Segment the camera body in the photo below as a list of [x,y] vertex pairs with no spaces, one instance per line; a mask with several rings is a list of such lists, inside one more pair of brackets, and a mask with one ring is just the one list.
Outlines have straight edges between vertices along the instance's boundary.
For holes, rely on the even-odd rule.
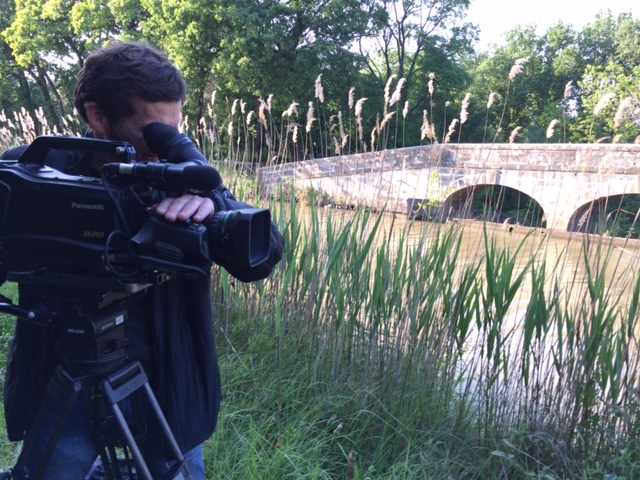
[[[154,283],[161,276],[168,274],[190,273],[208,275],[215,247],[218,256],[229,258],[244,266],[254,266],[268,257],[270,218],[269,210],[249,209],[239,212],[216,212],[208,227],[190,222],[169,223],[153,214],[151,208],[166,189],[176,192],[190,190],[195,182],[199,190],[213,190],[220,182],[219,174],[199,158],[199,163],[190,162],[191,158],[184,158],[184,146],[188,156],[201,155],[189,139],[168,126],[163,126],[162,148],[173,148],[173,157],[166,162],[150,164],[135,162],[135,150],[127,143],[72,137],[38,137],[18,159],[0,161],[0,274],[12,280],[43,278],[78,278],[82,284],[111,280],[121,284]],[[100,152],[113,155],[114,163],[103,166],[102,178],[68,175],[45,165],[44,160],[51,150],[72,151],[82,155],[88,152]],[[176,153],[175,143],[182,147],[183,153]]]
[[74,270],[85,270],[87,274],[97,274],[104,268],[102,257],[109,234],[124,228],[116,213],[116,203],[125,205],[127,201],[125,189],[118,187],[113,189],[113,200],[107,193],[100,179],[87,177],[73,177],[44,166],[36,169],[32,166],[9,161],[0,163],[0,271],[28,272],[46,268]]

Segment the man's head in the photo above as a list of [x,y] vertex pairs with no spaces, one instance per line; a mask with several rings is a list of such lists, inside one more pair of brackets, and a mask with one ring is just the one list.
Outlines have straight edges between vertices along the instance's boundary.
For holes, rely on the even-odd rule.
[[97,138],[126,141],[132,143],[141,157],[148,157],[150,153],[142,138],[142,128],[147,124],[153,122],[161,122],[177,127],[181,118],[181,109],[186,97],[187,88],[182,75],[163,53],[145,44],[134,42],[114,42],[88,56],[79,74],[78,81],[75,91],[75,107],[84,120],[89,124]]

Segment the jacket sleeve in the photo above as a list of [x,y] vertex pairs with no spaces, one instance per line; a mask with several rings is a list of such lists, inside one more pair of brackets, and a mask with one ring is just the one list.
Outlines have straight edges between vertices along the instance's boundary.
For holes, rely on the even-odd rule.
[[[243,282],[250,282],[260,280],[268,277],[283,257],[285,241],[282,235],[273,221],[271,220],[270,237],[264,241],[269,241],[269,255],[267,259],[258,265],[251,268],[240,266],[230,258],[224,256],[215,250],[210,253],[213,261],[224,268],[234,277]],[[228,211],[249,208],[256,208],[244,203],[236,200],[228,189],[223,186],[221,186],[214,191],[211,197],[214,203],[216,212]]]

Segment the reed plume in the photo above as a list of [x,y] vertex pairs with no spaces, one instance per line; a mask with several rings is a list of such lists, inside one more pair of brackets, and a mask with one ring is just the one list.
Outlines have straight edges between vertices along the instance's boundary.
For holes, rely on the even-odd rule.
[[[363,97],[358,100],[355,105],[355,112],[358,135],[364,148],[364,138],[362,120],[362,111],[364,102],[367,100],[367,97]],[[357,148],[357,138],[356,140],[356,150]]]
[[338,122],[339,132],[341,140],[341,147],[343,150],[347,146],[348,136],[345,131],[343,122],[342,117],[342,113],[340,110],[337,115],[338,117]]
[[310,133],[313,126],[313,122],[317,119],[314,116],[314,111],[313,102],[308,102],[308,108],[306,120],[306,133]]
[[515,143],[517,137],[522,127],[520,126],[516,126],[512,131],[509,138],[509,143],[511,144]]
[[292,102],[288,108],[284,113],[283,111],[283,116],[292,117],[297,116],[298,114],[297,108],[299,104],[296,102]]
[[451,123],[447,132],[444,142],[445,144],[449,142],[452,135],[455,131],[459,121],[457,118],[454,118]]
[[379,132],[380,132],[385,128],[387,124],[395,114],[397,112],[391,112],[384,116],[384,117],[378,128]]
[[267,103],[263,100],[259,98],[258,119],[259,123],[263,126],[265,130],[268,128],[267,124],[266,113],[268,109]]
[[599,116],[603,111],[606,108],[616,99],[616,94],[611,92],[604,94],[600,99],[596,105],[594,109],[594,116]]
[[[612,92],[608,92],[603,95],[594,107],[593,116],[589,132],[588,139],[590,139],[594,128],[596,119],[616,98],[616,94]],[[595,142],[598,143],[602,143],[602,137]]]
[[470,102],[470,93],[466,93],[461,105],[460,118],[460,128],[458,132],[458,143],[460,143],[462,129],[462,125],[468,120],[468,110]]
[[324,103],[324,94],[321,80],[322,74],[319,74],[315,82],[315,98],[319,98],[318,99],[320,103]]
[[432,141],[432,142],[436,140],[436,135],[435,128],[434,124],[428,121],[428,114],[426,108],[423,111],[423,123],[421,127],[421,140],[424,140],[424,138],[427,138]]
[[556,128],[560,122],[559,120],[555,119],[553,119],[550,123],[547,129],[546,134],[546,138],[549,139],[553,137],[555,133]]
[[624,124],[631,123],[634,119],[634,113],[636,109],[636,105],[634,104],[633,97],[627,96],[620,104],[615,114],[614,119],[614,124],[615,128],[618,128]]
[[467,93],[464,98],[462,102],[460,116],[460,123],[463,124],[468,120],[468,110],[470,102],[470,93]]
[[421,129],[421,140],[423,140],[427,137],[427,133],[429,129],[429,124],[427,110],[423,108],[423,121],[420,131]]
[[406,81],[405,78],[401,78],[398,82],[396,86],[396,88],[393,94],[389,100],[389,106],[391,106],[401,100],[401,93],[403,88]]
[[489,95],[486,108],[487,108],[488,111],[496,102],[499,97],[498,93],[492,92]]
[[528,63],[528,59],[524,58],[520,58],[516,60],[509,73],[509,79],[510,81],[514,81],[516,77],[523,73],[525,64]]
[[[508,77],[507,88],[505,95],[505,99],[503,103],[503,108],[499,123],[494,138],[494,144],[496,140],[498,135],[501,130],[503,122],[505,117],[511,85],[517,77],[524,72],[524,66],[529,60],[525,58],[518,58],[514,63],[510,70]],[[510,143],[512,143],[511,138],[510,139]]]
[[573,89],[573,80],[570,80],[565,86],[563,98],[563,100],[567,100],[571,97]]
[[494,92],[490,92],[487,103],[486,107],[485,118],[485,123],[483,135],[483,141],[481,142],[485,143],[486,135],[488,128],[488,121],[489,111],[499,98],[498,94]]
[[385,85],[384,92],[384,99],[385,107],[389,104],[391,96],[391,85],[394,79],[397,75],[395,74],[391,74],[393,75],[390,75]]

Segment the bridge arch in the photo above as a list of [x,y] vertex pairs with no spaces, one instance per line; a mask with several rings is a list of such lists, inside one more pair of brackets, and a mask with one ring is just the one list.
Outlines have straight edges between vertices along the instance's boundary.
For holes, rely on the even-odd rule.
[[604,234],[615,229],[622,229],[615,235],[626,236],[632,232],[628,231],[634,227],[637,231],[640,225],[636,226],[640,219],[640,194],[620,194],[616,195],[603,196],[579,206],[570,218],[567,229],[572,232]]
[[537,200],[525,192],[509,186],[490,183],[483,183],[461,187],[450,194],[443,202],[443,209],[448,218],[456,217],[461,218],[473,218],[502,223],[507,221],[510,223],[531,226],[543,226],[544,214],[543,208]]

